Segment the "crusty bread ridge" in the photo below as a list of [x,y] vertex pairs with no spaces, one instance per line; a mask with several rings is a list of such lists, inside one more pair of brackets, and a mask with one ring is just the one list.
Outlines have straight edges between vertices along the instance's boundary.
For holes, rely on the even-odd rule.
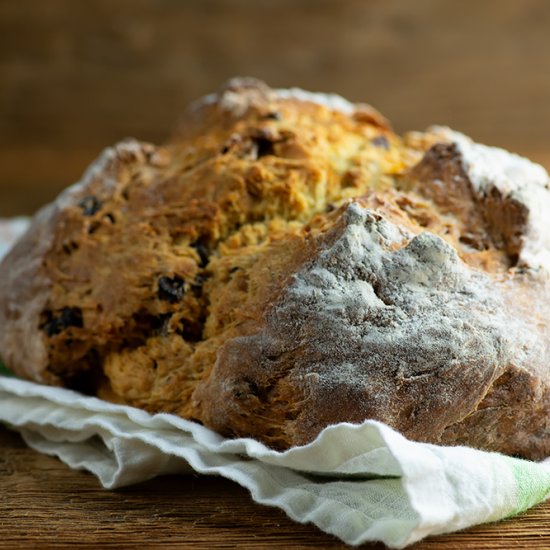
[[380,114],[367,105],[354,105],[338,97],[293,90],[274,90],[254,79],[233,79],[218,92],[191,104],[173,138],[163,147],[128,139],[105,151],[80,181],[36,215],[29,230],[0,265],[0,356],[18,375],[44,383],[66,386],[111,400],[194,419],[228,437],[250,436],[280,450],[311,441],[324,427],[339,422],[384,421],[415,440],[446,444],[461,444],[536,459],[550,455],[550,385],[548,335],[550,248],[550,182],[544,168],[502,150],[476,144],[463,135],[440,126],[398,137]]

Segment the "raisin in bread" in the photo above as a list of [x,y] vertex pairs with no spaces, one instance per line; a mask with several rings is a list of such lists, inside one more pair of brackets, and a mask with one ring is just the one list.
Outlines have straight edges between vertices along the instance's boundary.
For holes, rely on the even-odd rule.
[[413,439],[444,444],[462,444],[536,459],[550,455],[550,379],[548,371],[548,275],[550,267],[550,194],[545,169],[513,154],[474,143],[463,135],[441,127],[397,137],[382,116],[367,105],[353,105],[338,97],[293,90],[273,90],[253,79],[235,79],[218,92],[191,105],[174,137],[162,147],[129,139],[105,151],[78,183],[36,215],[30,229],[0,265],[0,352],[6,364],[21,376],[47,384],[61,385],[152,411],[170,412],[201,423],[229,437],[252,436],[279,450],[311,441],[326,426],[340,422],[383,421]]

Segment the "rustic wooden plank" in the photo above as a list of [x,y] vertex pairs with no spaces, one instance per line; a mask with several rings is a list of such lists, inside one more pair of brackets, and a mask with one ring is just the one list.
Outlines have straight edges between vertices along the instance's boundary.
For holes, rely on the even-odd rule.
[[160,545],[186,545],[198,548],[257,548],[259,543],[277,548],[287,548],[297,542],[304,547],[345,548],[340,542],[308,525],[295,524],[280,511],[254,504],[244,489],[229,481],[218,477],[170,476],[117,491],[103,491],[94,476],[81,472],[71,471],[56,459],[38,454],[25,447],[16,435],[2,429],[0,433],[0,464],[1,504],[0,527],[3,543],[25,545],[40,541],[45,544],[135,546],[148,542]]
[[[301,86],[308,89],[338,92],[354,100],[369,101],[386,114],[400,131],[441,123],[456,127],[483,142],[504,146],[522,153],[532,150],[550,151],[550,32],[550,3],[543,0],[481,0],[469,3],[438,0],[377,2],[373,0],[280,0],[273,2],[250,0],[195,0],[184,2],[165,0],[106,0],[72,1],[0,0],[0,152],[0,215],[28,213],[77,177],[100,149],[128,135],[159,142],[170,132],[183,108],[191,100],[218,87],[228,77],[241,74],[257,76],[276,86]],[[51,151],[50,163],[43,160],[43,150]]]
[[[1,545],[12,547],[48,546],[129,547],[151,544],[167,547],[189,547],[209,549],[226,548],[347,548],[341,542],[309,525],[294,523],[280,510],[255,504],[244,489],[232,482],[219,477],[187,475],[162,477],[142,484],[115,491],[101,489],[96,479],[88,473],[71,470],[55,458],[39,454],[27,448],[17,434],[0,426],[0,519]],[[516,518],[495,524],[480,526],[461,533],[430,538],[411,547],[415,550],[479,550],[519,548],[546,549],[550,546],[550,504],[543,504]],[[382,544],[365,545],[374,550],[383,550]]]

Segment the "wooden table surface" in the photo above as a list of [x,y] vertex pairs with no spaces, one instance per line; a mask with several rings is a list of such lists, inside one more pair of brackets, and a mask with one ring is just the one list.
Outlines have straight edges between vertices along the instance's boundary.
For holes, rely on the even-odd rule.
[[[113,491],[102,489],[94,476],[85,472],[71,470],[57,459],[40,454],[26,447],[18,434],[0,426],[0,548],[34,548],[88,546],[131,548],[157,546],[179,548],[215,549],[222,548],[319,548],[342,549],[347,547],[332,536],[323,533],[313,526],[295,523],[279,510],[254,503],[245,489],[230,481],[219,477],[189,475],[167,476],[134,486]],[[414,550],[550,549],[550,502],[538,506],[511,520],[476,527],[459,533],[431,538],[409,547]],[[381,550],[384,545],[372,544],[363,547]]]

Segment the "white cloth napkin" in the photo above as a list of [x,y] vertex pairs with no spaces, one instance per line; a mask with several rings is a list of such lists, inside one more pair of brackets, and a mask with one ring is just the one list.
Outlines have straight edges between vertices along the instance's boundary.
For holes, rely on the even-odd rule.
[[[431,534],[447,533],[480,523],[501,519],[522,511],[548,497],[550,492],[550,462],[535,463],[461,447],[444,447],[412,442],[378,421],[367,421],[360,425],[341,424],[326,428],[312,444],[278,453],[251,439],[227,440],[202,426],[168,414],[151,415],[138,409],[112,404],[67,390],[43,386],[0,374],[0,421],[19,431],[29,446],[41,452],[57,456],[72,468],[90,470],[105,488],[114,488],[139,482],[163,474],[194,471],[205,474],[218,474],[233,480],[247,488],[255,502],[279,507],[296,521],[312,523],[352,545],[368,541],[382,541],[392,548],[401,548]],[[24,228],[25,221],[0,222],[0,255]]]

